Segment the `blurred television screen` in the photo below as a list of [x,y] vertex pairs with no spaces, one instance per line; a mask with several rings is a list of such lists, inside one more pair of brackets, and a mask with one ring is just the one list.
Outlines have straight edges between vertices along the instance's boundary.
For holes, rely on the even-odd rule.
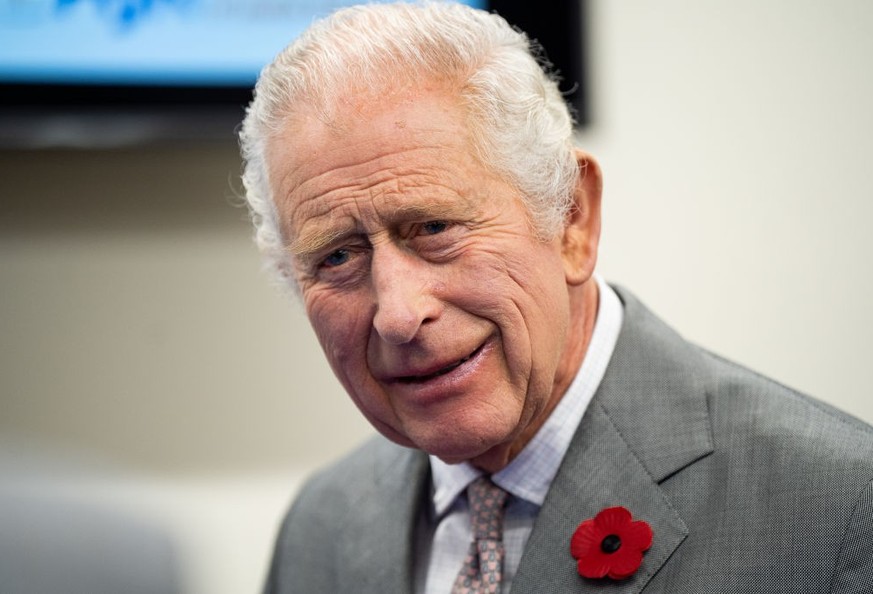
[[[233,121],[239,121],[260,69],[314,20],[356,0],[0,0],[0,124],[0,145],[20,144],[21,139],[38,138],[37,145],[87,137],[100,143],[100,130],[124,143],[128,137],[178,135],[190,137],[216,130],[225,138]],[[542,41],[547,54],[566,80],[562,88],[568,92],[581,87],[580,0],[560,0],[546,9],[521,0],[463,0],[465,4],[503,14],[508,20]],[[583,116],[580,92],[569,98]],[[564,55],[576,62],[564,66]]]
[[[348,0],[0,0],[0,79],[5,83],[192,86],[251,86],[261,68],[317,17],[354,2]],[[487,1],[467,1],[471,5],[487,9]]]

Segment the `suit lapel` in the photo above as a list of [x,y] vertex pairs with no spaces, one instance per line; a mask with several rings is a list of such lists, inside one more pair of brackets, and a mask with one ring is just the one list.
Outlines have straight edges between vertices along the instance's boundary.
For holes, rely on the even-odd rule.
[[[345,565],[345,570],[341,573],[337,591],[365,594],[383,594],[387,592],[406,594],[413,591],[413,550],[414,532],[428,477],[427,457],[421,452],[386,444],[393,451],[391,456],[376,456],[373,470],[373,483],[362,488],[359,507],[352,512],[344,541],[340,546],[341,557],[339,562]],[[361,543],[372,543],[361,549]]]
[[[687,528],[658,483],[712,451],[701,355],[654,317],[629,294],[616,289],[625,305],[623,326],[607,372],[576,433],[538,517],[513,584],[513,592],[604,592],[628,594],[640,592],[686,537]],[[587,580],[579,576],[569,549],[570,538],[580,522],[597,514],[601,509],[621,504],[653,527],[654,540],[638,572],[625,581]]]

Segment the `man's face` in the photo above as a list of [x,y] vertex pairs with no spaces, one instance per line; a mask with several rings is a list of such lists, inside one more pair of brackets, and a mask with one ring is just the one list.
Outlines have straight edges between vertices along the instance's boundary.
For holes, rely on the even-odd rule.
[[459,108],[445,94],[421,92],[381,104],[365,103],[331,125],[300,117],[293,119],[268,148],[270,177],[284,238],[295,258],[295,269],[307,314],[335,374],[368,420],[382,433],[399,444],[420,448],[447,461],[504,459],[529,440],[560,396],[554,386],[565,386],[576,369],[565,348],[570,311],[561,237],[545,242],[536,238],[517,192],[478,161]]

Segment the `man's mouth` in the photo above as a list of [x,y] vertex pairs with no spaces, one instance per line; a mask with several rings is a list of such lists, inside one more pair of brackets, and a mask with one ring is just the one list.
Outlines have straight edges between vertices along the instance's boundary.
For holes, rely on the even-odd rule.
[[477,355],[482,349],[484,345],[480,345],[478,348],[467,356],[449,365],[431,373],[423,375],[405,376],[397,378],[399,382],[408,384],[425,382],[437,377],[450,373]]

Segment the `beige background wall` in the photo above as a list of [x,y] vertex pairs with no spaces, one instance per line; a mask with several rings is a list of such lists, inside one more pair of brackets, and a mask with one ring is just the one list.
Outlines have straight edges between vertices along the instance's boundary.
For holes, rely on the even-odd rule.
[[[370,431],[333,380],[299,308],[262,274],[239,197],[237,149],[229,129],[226,142],[174,143],[105,150],[1,151],[0,169],[0,434],[49,455],[76,452],[74,465],[90,469],[78,478],[55,481],[58,491],[131,510],[164,528],[176,543],[186,592],[201,594],[252,592],[260,586],[276,522],[301,476],[361,440]],[[606,181],[601,274],[628,287],[690,339],[873,422],[871,344],[873,177],[873,5],[863,0],[703,3],[674,0],[591,0],[590,12],[593,124],[579,133],[579,143],[600,158]]]

